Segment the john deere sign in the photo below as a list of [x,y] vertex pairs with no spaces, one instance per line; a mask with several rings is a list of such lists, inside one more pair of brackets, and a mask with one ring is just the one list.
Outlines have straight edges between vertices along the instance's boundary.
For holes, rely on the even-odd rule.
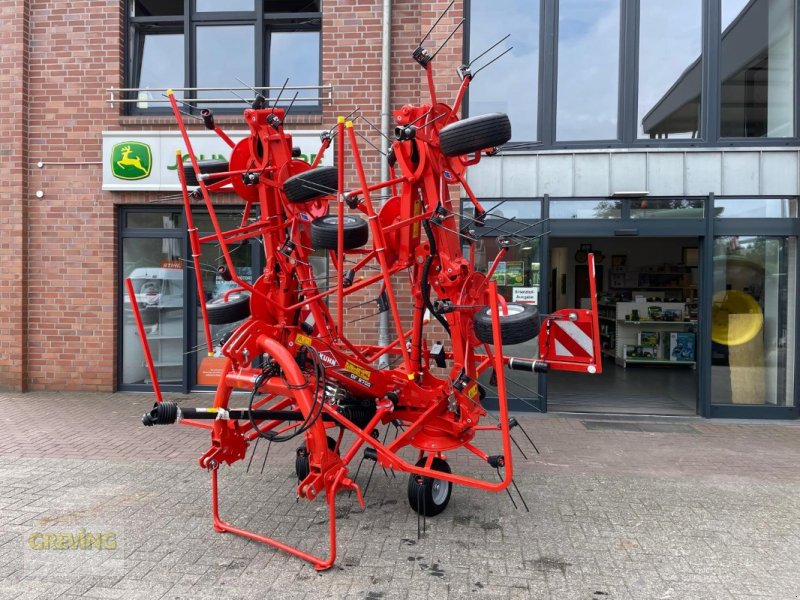
[[[180,189],[177,172],[176,151],[180,150],[184,159],[188,159],[182,137],[177,131],[113,131],[103,133],[103,189],[113,191],[135,190],[146,191],[172,191]],[[191,131],[192,148],[200,159],[228,159],[232,149],[212,131]],[[304,160],[313,161],[320,146],[319,131],[291,131],[293,146],[299,146]],[[322,165],[333,165],[334,148],[330,148],[323,159]],[[228,134],[235,142],[245,137],[248,132],[232,131]]]
[[137,180],[145,178],[150,175],[152,162],[152,155],[150,147],[148,144],[136,141],[125,141],[114,145],[111,152],[111,169],[114,177],[118,179],[127,180]]

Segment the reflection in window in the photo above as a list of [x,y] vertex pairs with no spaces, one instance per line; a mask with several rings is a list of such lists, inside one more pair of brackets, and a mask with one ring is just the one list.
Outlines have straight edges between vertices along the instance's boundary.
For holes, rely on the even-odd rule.
[[670,219],[674,218],[683,219],[702,219],[704,216],[704,199],[647,199],[635,200],[630,200],[630,216],[634,219]]
[[717,238],[714,242],[712,316],[712,402],[716,404],[766,404],[785,406],[792,404],[793,384],[795,310],[795,239],[739,236]]
[[558,140],[608,140],[617,138],[618,84],[619,68],[620,16],[620,0],[560,0],[558,24],[558,64],[556,136]]
[[621,218],[621,214],[622,200],[613,200],[605,199],[603,200],[551,200],[549,206],[551,219],[617,219]]
[[742,218],[746,219],[759,218],[797,218],[797,199],[760,198],[756,199],[726,199],[714,198],[715,214],[716,218]]
[[[240,79],[247,85],[253,86],[255,73],[254,60],[254,28],[250,26],[204,26],[197,28],[196,42],[197,54],[197,87],[213,87],[234,88],[243,86],[236,79]],[[207,91],[199,93],[200,97],[215,98],[237,98],[229,91]],[[246,106],[242,103],[231,103],[226,106]],[[245,92],[242,96],[253,95]]]
[[254,0],[197,0],[196,11],[199,12],[244,11],[254,11]]
[[638,138],[680,138],[697,137],[700,129],[699,119],[701,94],[702,0],[644,0],[640,6],[638,116]]
[[[486,220],[499,219],[538,220],[541,216],[541,201],[537,200],[508,200],[498,201],[480,200],[482,206],[487,213]],[[461,201],[465,208],[465,212],[471,216],[475,212],[468,198]]]
[[794,1],[789,0],[723,0],[720,70],[721,82],[721,137],[791,137],[794,130]]
[[512,124],[512,141],[533,141],[537,139],[538,73],[539,53],[539,2],[528,0],[506,0],[500,12],[496,3],[489,0],[473,0],[469,5],[469,50],[471,59],[475,58],[506,35],[511,34],[510,38],[476,62],[472,67],[473,72],[508,48],[514,46],[511,51],[479,74],[469,86],[469,111],[471,116],[494,112],[508,113]]
[[[276,31],[271,34],[269,53],[270,59],[269,86],[281,88],[288,77],[290,86],[318,86],[320,82],[320,32],[314,32]],[[280,104],[286,107],[290,102],[296,92],[297,98],[295,106],[303,102],[303,98],[317,98],[320,90],[294,90],[283,94]],[[305,104],[319,104],[317,100],[306,100]],[[275,92],[272,96],[277,97]]]
[[[131,279],[137,304],[148,339],[159,382],[163,384],[176,384],[182,382],[183,352],[183,286],[184,272],[181,254],[181,238],[124,238],[122,248],[122,277]],[[122,368],[120,381],[124,384],[147,384],[151,383],[137,329],[132,306],[127,292],[123,292]]]
[[[162,100],[162,89],[174,87],[182,87],[184,83],[184,37],[182,33],[169,28],[156,25],[142,28],[137,41],[141,46],[141,61],[135,74],[133,87],[140,88],[156,88],[157,91],[140,90],[137,95],[137,107],[145,109],[149,107],[148,100]],[[180,98],[184,94],[178,90],[175,95]]]

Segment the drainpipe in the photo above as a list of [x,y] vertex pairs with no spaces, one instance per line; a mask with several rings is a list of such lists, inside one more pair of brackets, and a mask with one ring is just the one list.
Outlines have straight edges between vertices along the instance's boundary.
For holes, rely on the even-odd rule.
[[[392,5],[392,0],[383,0],[381,85],[380,130],[388,136],[390,129],[390,102],[391,52],[392,48],[391,39]],[[389,322],[389,314],[387,310],[379,314],[379,325],[378,344],[383,347],[389,344],[388,334]],[[380,181],[386,181],[389,177],[389,170],[387,161],[382,156],[380,164]],[[385,156],[389,149],[389,140],[381,136],[381,150]],[[378,368],[386,368],[388,364],[388,357],[385,353],[379,360]],[[381,204],[385,203],[384,199]]]

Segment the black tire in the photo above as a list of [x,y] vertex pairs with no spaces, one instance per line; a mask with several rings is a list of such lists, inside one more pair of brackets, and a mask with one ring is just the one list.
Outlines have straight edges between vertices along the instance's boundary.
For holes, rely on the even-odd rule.
[[[445,510],[450,500],[453,486],[451,482],[410,474],[408,485],[408,501],[413,511],[429,517],[437,515]],[[439,458],[434,458],[431,469],[451,474],[451,470],[447,462]],[[424,466],[426,459],[422,458],[415,464],[419,467]]]
[[[199,160],[198,165],[200,173],[209,174],[229,171],[229,163],[225,160],[214,159],[210,160]],[[199,184],[191,162],[183,162],[183,169],[187,187],[188,186],[195,186]]]
[[[509,315],[500,315],[501,338],[503,345],[515,345],[533,339],[538,335],[541,326],[538,309],[535,305],[512,303],[507,303]],[[493,334],[491,310],[488,306],[477,311],[473,318],[474,331],[477,338],[481,341],[487,343],[493,343]]]
[[[298,480],[302,481],[309,475],[309,465],[307,449],[305,443],[297,448],[296,453],[295,469]],[[334,451],[336,447],[336,441],[330,436],[326,436],[328,444],[329,450]]]
[[[338,215],[328,215],[313,220],[310,227],[312,247],[315,249],[334,250],[338,249]],[[344,215],[344,250],[359,248],[367,243],[369,236],[369,224],[361,218],[349,215]]]
[[511,139],[511,125],[508,116],[502,113],[491,113],[457,121],[445,127],[439,132],[440,146],[444,156],[458,156],[475,152],[504,144]]
[[338,175],[336,167],[320,167],[293,176],[287,179],[284,183],[284,191],[287,198],[290,203],[302,203],[326,195],[336,195],[338,188]]
[[209,323],[217,325],[232,323],[247,318],[250,314],[249,295],[243,294],[231,294],[228,298],[228,302],[223,302],[223,296],[206,304]]

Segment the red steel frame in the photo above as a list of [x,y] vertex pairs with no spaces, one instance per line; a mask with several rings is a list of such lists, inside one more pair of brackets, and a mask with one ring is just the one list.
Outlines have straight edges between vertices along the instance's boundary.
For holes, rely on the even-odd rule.
[[[172,92],[167,93],[199,184],[189,193],[182,169],[178,168],[208,351],[213,352],[199,261],[202,243],[218,243],[232,282],[250,294],[250,317],[235,330],[222,349],[226,360],[213,402],[217,420],[181,422],[211,429],[212,446],[199,460],[201,467],[211,470],[213,528],[266,543],[312,563],[318,571],[330,568],[336,557],[335,495],[342,489],[355,490],[363,507],[360,489],[348,476],[348,465],[365,444],[373,448],[382,467],[494,492],[505,491],[514,476],[505,372],[511,358],[503,353],[500,319],[507,309],[491,275],[506,251],[502,249],[486,276],[475,271],[473,261],[462,256],[456,216],[448,185],[459,183],[479,214],[485,212],[464,179],[467,166],[478,163],[481,155],[446,157],[439,148],[439,130],[457,121],[461,102],[472,76],[464,77],[453,107],[437,102],[431,60],[425,66],[432,104],[407,105],[393,113],[397,127],[416,127],[414,139],[400,139],[392,144],[396,162],[389,180],[371,185],[367,180],[353,123],[340,117],[336,126],[338,189],[302,204],[289,203],[282,189],[287,178],[317,167],[332,138],[325,135],[314,165],[292,158],[291,134],[283,129],[284,111],[279,108],[248,108],[243,113],[251,134],[235,144],[217,127],[213,128],[232,148],[228,172],[208,177],[201,175],[189,135]],[[265,394],[251,408],[295,409],[307,418],[321,401],[326,422],[318,418],[304,434],[309,460],[309,475],[297,485],[297,495],[310,499],[324,493],[329,507],[330,556],[321,558],[274,539],[233,526],[220,518],[218,470],[222,462],[231,464],[244,458],[249,444],[261,435],[249,422],[226,418],[233,389],[252,391],[263,370],[250,366],[257,356],[268,356],[282,373],[263,378],[258,392]],[[593,260],[590,256],[591,310],[565,309],[544,317],[540,338],[540,364],[548,368],[594,373],[601,370]],[[343,317],[347,298],[377,283],[386,294],[396,337],[385,348],[348,341]],[[295,359],[295,352],[304,345],[326,354],[325,379],[358,395],[375,398],[375,415],[366,427],[359,427],[316,394]],[[506,472],[499,483],[431,469],[433,460],[461,447],[487,461],[489,455],[472,443],[477,431],[498,430]],[[445,315],[450,332],[451,349],[445,356],[452,366],[446,375],[434,374],[429,365],[432,357],[425,337],[423,283],[440,298],[449,298],[459,307]],[[332,202],[338,214],[337,250],[331,254],[337,285],[326,291],[318,290],[310,264],[310,221],[326,214]],[[564,318],[591,330],[593,354],[585,358],[559,356],[551,339],[551,324]],[[251,284],[237,276],[228,245],[257,236],[263,242],[266,266],[258,280]],[[344,250],[345,200],[354,198],[370,226],[371,244],[368,249]],[[235,191],[245,202],[241,226],[225,231],[219,225],[211,193]],[[496,373],[500,425],[480,425],[487,411],[480,405],[477,379],[490,368]],[[402,272],[408,275],[414,302],[413,327],[404,326],[391,277]],[[473,317],[479,306],[492,308],[493,345],[480,343],[473,330]],[[126,282],[158,402],[162,400],[131,282]],[[341,455],[327,447],[326,426],[349,431],[356,439]],[[215,231],[202,239],[193,223],[192,212],[195,199],[202,199]],[[395,440],[384,444],[370,435],[375,427],[400,421],[406,428]],[[377,263],[381,272],[345,285],[345,257],[353,258],[356,274]],[[423,466],[412,464],[398,454],[409,445],[427,458]],[[377,369],[376,361],[387,354],[403,359],[395,369]],[[391,197],[378,212],[373,205],[371,193],[389,189]],[[260,431],[287,430],[284,420],[257,422]],[[423,263],[432,252],[432,241],[437,248],[427,282],[423,282]],[[314,320],[314,333],[307,336],[297,324],[310,314]],[[359,188],[345,190],[347,168],[355,169]],[[323,299],[335,295],[337,302],[335,319]],[[421,240],[422,226],[430,228],[432,240]],[[295,243],[292,253],[280,252],[288,239]],[[259,218],[250,224],[253,204],[260,208]]]

